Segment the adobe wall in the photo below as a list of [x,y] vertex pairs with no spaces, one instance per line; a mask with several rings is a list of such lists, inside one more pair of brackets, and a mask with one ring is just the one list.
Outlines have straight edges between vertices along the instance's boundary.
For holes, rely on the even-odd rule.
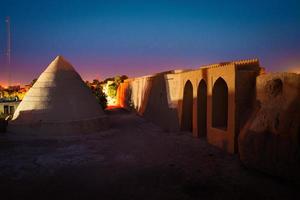
[[[259,68],[259,64],[257,60],[223,63],[206,66],[192,70],[178,70],[160,73],[153,75],[130,79],[121,84],[118,90],[118,96],[122,97],[119,103],[122,107],[131,107],[144,117],[149,120],[159,125],[166,130],[181,130],[186,114],[183,106],[192,106],[192,121],[191,134],[196,137],[200,136],[198,128],[198,116],[201,111],[198,112],[198,87],[200,82],[204,80],[207,87],[206,126],[206,138],[208,142],[231,153],[237,152],[237,140],[239,128],[239,117],[248,106],[252,102],[247,100],[254,92],[242,92],[245,90],[253,90],[253,84]],[[224,81],[228,89],[228,101],[227,128],[222,128],[213,127],[212,117],[213,109],[212,95],[214,85],[219,78]],[[184,97],[184,87],[189,80],[192,86],[192,105],[183,105]]]
[[[235,144],[238,145],[238,138],[240,131],[244,126],[249,118],[252,112],[255,108],[256,94],[256,78],[261,72],[262,70],[263,69],[257,66],[253,66],[253,68],[247,68],[247,66],[243,66],[243,67],[238,69],[236,73],[236,117],[235,121],[236,127],[235,126],[236,131]],[[238,146],[236,146],[236,152],[238,152]]]
[[[235,89],[235,69],[234,65],[228,65],[220,67],[212,67],[204,68],[187,72],[180,73],[180,80],[179,84],[180,86],[177,91],[180,95],[177,106],[179,122],[180,124],[182,121],[182,103],[183,89],[185,84],[188,80],[191,81],[193,88],[193,135],[198,137],[197,114],[197,95],[197,89],[199,84],[202,79],[206,82],[207,86],[207,141],[229,152],[234,152],[234,147],[233,140],[235,133],[234,125],[235,113],[235,97],[234,93]],[[226,130],[212,127],[212,89],[215,82],[219,77],[223,78],[227,84],[228,88],[228,121]]]
[[138,114],[153,122],[157,124],[167,131],[179,131],[179,123],[177,113],[177,101],[175,100],[177,97],[177,93],[175,92],[178,88],[178,84],[174,84],[173,78],[167,78],[167,73],[162,73],[151,76],[146,76],[127,80],[119,86],[118,91],[119,106],[127,108],[136,110]]
[[239,151],[241,160],[248,168],[254,168],[267,173],[289,179],[300,179],[300,92],[300,75],[292,73],[271,73],[269,74],[261,75],[257,77],[256,86],[256,107],[252,112],[251,116],[242,130],[239,139]]

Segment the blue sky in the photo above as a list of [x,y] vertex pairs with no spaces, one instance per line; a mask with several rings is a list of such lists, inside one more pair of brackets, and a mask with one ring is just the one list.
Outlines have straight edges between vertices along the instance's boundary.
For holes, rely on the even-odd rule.
[[5,17],[10,15],[12,26],[12,78],[14,82],[26,83],[39,75],[42,71],[56,55],[62,55],[70,61],[80,73],[84,79],[101,78],[122,74],[133,76],[145,75],[160,71],[178,68],[191,68],[210,63],[251,58],[259,58],[263,66],[269,71],[287,70],[292,67],[300,66],[300,1],[292,0],[281,1],[277,0],[228,1],[179,1],[175,0],[169,1],[116,1],[86,1],[80,0],[62,1],[9,0],[5,1],[1,0],[0,9],[0,83],[5,81],[5,61],[4,57],[5,43]]

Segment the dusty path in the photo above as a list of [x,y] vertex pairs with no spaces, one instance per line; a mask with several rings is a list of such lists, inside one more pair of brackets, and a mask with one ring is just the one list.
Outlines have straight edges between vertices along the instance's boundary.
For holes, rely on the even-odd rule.
[[300,199],[299,193],[296,185],[278,180],[256,172],[248,171],[240,165],[237,156],[229,155],[206,143],[204,139],[194,139],[187,133],[180,132],[176,133],[164,132],[158,127],[133,114],[120,110],[115,110],[108,113],[112,123],[112,127],[109,131],[87,135],[75,136],[40,136],[0,135],[0,187],[1,199],[134,199],[224,199]]

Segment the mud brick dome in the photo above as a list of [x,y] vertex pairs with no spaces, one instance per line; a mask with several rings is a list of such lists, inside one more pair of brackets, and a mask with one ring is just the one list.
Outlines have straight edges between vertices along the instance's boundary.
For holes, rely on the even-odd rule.
[[96,99],[71,64],[61,56],[57,56],[40,76],[21,102],[16,111],[10,124],[9,129],[15,132],[30,132],[32,129],[35,132],[67,133],[82,132],[90,132],[105,129],[107,126],[107,121],[104,113],[101,107],[97,102]]

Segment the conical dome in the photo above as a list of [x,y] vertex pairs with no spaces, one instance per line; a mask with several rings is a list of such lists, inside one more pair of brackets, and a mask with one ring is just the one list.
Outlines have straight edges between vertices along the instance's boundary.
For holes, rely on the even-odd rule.
[[[70,63],[65,60],[62,56],[57,56],[41,75],[27,93],[18,107],[11,122],[12,127],[20,125],[33,127],[35,125],[38,127],[45,127],[42,131],[47,132],[51,129],[50,125],[55,126],[54,132],[60,132],[73,131],[74,128],[85,132],[87,131],[84,129],[100,129],[107,125],[103,124],[105,116],[101,107],[97,102],[94,96]],[[57,126],[63,129],[67,129],[66,131],[58,130]]]

